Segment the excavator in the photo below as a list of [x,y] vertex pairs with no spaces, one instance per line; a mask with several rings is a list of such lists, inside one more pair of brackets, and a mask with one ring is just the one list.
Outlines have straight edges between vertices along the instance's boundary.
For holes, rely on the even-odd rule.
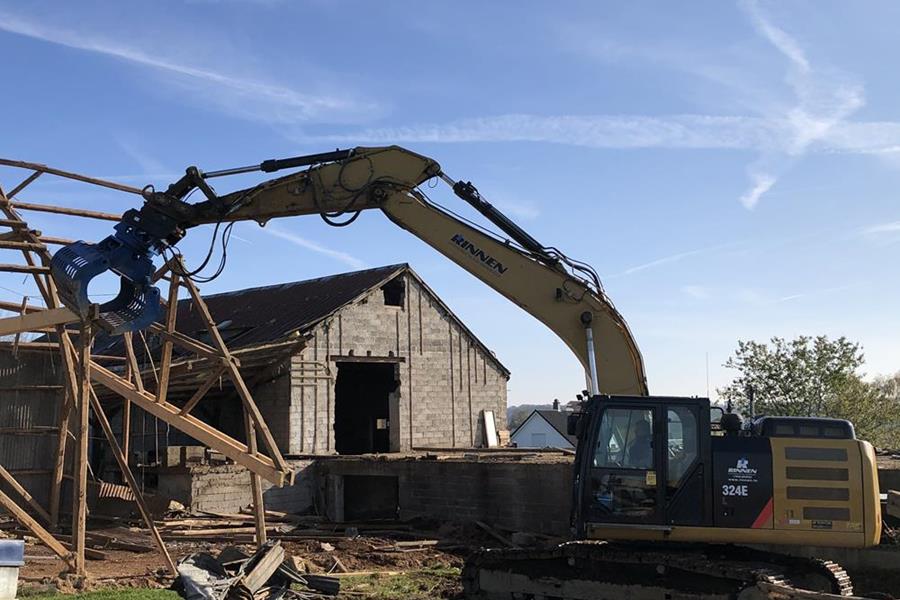
[[[333,226],[349,226],[363,210],[376,209],[545,324],[570,348],[585,369],[587,390],[579,411],[569,417],[570,431],[578,437],[572,498],[572,541],[545,549],[487,549],[470,558],[462,573],[467,598],[592,598],[783,597],[809,598],[853,594],[849,578],[840,566],[828,561],[792,557],[761,549],[770,544],[854,548],[877,545],[882,523],[873,445],[856,438],[852,424],[844,420],[768,416],[746,421],[711,405],[708,398],[649,396],[642,356],[625,321],[605,293],[593,268],[535,239],[486,200],[472,183],[451,179],[436,161],[398,146],[362,147],[263,162],[257,165],[207,172],[190,166],[183,177],[161,192],[148,185],[143,191],[143,207],[126,211],[113,234],[98,243],[79,241],[60,249],[51,260],[51,272],[64,303],[84,318],[91,314],[90,280],[110,270],[121,277],[120,291],[113,300],[100,304],[100,324],[112,334],[140,330],[161,318],[160,293],[153,285],[154,256],[179,257],[177,244],[194,226],[213,225],[210,252],[198,269],[178,273],[193,278],[208,264],[217,240],[222,242],[222,258],[216,274],[222,271],[230,227],[238,221],[255,221],[264,226],[272,218],[316,214]],[[443,183],[503,233],[497,234],[433,202],[424,192],[430,182]],[[221,196],[210,186],[210,179],[251,172],[272,173],[289,169],[295,171]],[[206,199],[190,204],[187,197],[198,189]]]

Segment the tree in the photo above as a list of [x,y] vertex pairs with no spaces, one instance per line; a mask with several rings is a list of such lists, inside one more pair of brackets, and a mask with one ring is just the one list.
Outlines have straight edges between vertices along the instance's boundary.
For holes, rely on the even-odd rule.
[[749,413],[748,391],[752,388],[754,395],[754,411],[757,415],[816,416],[848,419],[853,422],[860,438],[869,440],[878,447],[900,447],[900,375],[878,378],[871,382],[864,381],[860,370],[865,360],[860,346],[842,337],[833,340],[823,336],[813,338],[802,336],[790,341],[776,337],[767,344],[751,341],[740,341],[734,355],[723,365],[740,373],[729,386],[717,390],[722,400],[733,403],[735,409],[745,414]]

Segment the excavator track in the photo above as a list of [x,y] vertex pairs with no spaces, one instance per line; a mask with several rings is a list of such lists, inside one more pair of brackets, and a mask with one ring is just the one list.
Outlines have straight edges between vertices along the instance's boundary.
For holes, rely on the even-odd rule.
[[677,544],[649,545],[587,541],[575,541],[544,550],[494,549],[481,551],[468,560],[462,574],[466,598],[484,600],[596,600],[601,599],[656,600],[675,600],[691,598],[724,598],[744,600],[767,598],[774,600],[821,600],[852,596],[853,590],[849,575],[834,562],[794,557],[731,546]]

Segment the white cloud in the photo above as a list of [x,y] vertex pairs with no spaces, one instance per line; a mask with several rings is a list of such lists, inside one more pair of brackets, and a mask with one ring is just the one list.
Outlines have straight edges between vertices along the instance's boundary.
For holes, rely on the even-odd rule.
[[863,234],[874,236],[885,234],[893,234],[900,233],[900,221],[894,221],[896,222],[891,222],[874,225],[863,229]]
[[795,67],[807,73],[811,68],[803,50],[799,46],[795,40],[782,29],[774,25],[763,16],[756,0],[740,0],[739,5],[749,15],[756,30],[792,62]]
[[0,30],[67,47],[100,54],[137,64],[177,78],[173,83],[185,90],[194,93],[201,93],[206,104],[218,104],[220,108],[241,117],[265,122],[288,123],[306,122],[315,119],[340,119],[374,110],[374,104],[349,101],[346,96],[311,94],[253,77],[248,77],[194,64],[183,58],[172,57],[173,48],[169,46],[162,52],[148,48],[142,48],[101,35],[55,27],[5,12],[0,12]]
[[347,265],[355,269],[362,269],[367,266],[365,262],[360,259],[355,257],[348,253],[332,249],[292,233],[283,230],[269,224],[262,230],[270,235],[290,242],[291,243],[311,251],[322,254]]
[[860,287],[864,283],[860,282],[850,284],[818,289],[809,290],[781,297],[776,300],[777,303],[787,302],[805,298],[816,297],[827,295]]
[[740,197],[740,202],[748,209],[753,209],[759,201],[762,195],[769,191],[776,181],[774,177],[765,173],[756,173],[752,175],[754,184],[753,187]]
[[788,60],[788,69],[785,80],[795,95],[795,103],[782,114],[770,115],[786,123],[781,145],[775,152],[767,151],[747,170],[753,186],[739,199],[748,210],[754,208],[763,196],[777,181],[776,172],[782,172],[790,166],[791,158],[795,159],[804,155],[812,144],[827,137],[830,132],[864,104],[863,88],[845,75],[813,68],[800,44],[783,29],[772,23],[760,8],[757,0],[740,0],[739,5],[749,18],[754,30]]
[[765,148],[778,144],[780,131],[786,124],[759,118],[735,116],[677,115],[660,117],[616,115],[548,116],[521,114],[508,114],[489,117],[464,119],[443,124],[426,124],[418,126],[375,128],[347,134],[333,134],[318,136],[304,136],[303,140],[311,140],[351,143],[424,142],[453,143],[480,142],[508,142],[512,141],[543,142],[598,148],[709,148],[732,149]]
[[674,263],[689,257],[704,253],[708,249],[698,249],[674,254],[650,261],[627,269],[618,275],[609,276],[606,278],[630,275],[641,271],[668,264]]

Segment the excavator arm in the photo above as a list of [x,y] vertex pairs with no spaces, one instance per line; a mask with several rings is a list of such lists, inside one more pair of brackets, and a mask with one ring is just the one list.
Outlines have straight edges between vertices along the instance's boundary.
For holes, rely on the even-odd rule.
[[[159,318],[159,294],[152,285],[153,255],[169,251],[193,226],[252,220],[264,225],[271,218],[317,214],[333,225],[349,225],[363,209],[380,209],[397,225],[413,234],[545,324],[565,342],[584,367],[592,393],[647,395],[646,379],[639,350],[625,322],[602,291],[599,280],[591,268],[541,244],[487,202],[470,183],[451,180],[436,161],[396,146],[376,148],[359,148],[261,163],[253,166],[204,173],[192,166],[181,180],[162,192],[146,187],[144,208],[126,212],[114,235],[95,245],[81,242],[60,249],[50,266],[64,302],[72,309],[86,315],[91,303],[86,291],[91,278],[109,269],[123,277],[120,296],[100,307],[107,328],[116,333],[143,328]],[[431,203],[418,186],[438,177],[511,239],[499,238]],[[266,172],[299,167],[306,169],[219,197],[207,182],[211,178],[260,170]],[[198,187],[207,200],[190,205],[184,198]]]

